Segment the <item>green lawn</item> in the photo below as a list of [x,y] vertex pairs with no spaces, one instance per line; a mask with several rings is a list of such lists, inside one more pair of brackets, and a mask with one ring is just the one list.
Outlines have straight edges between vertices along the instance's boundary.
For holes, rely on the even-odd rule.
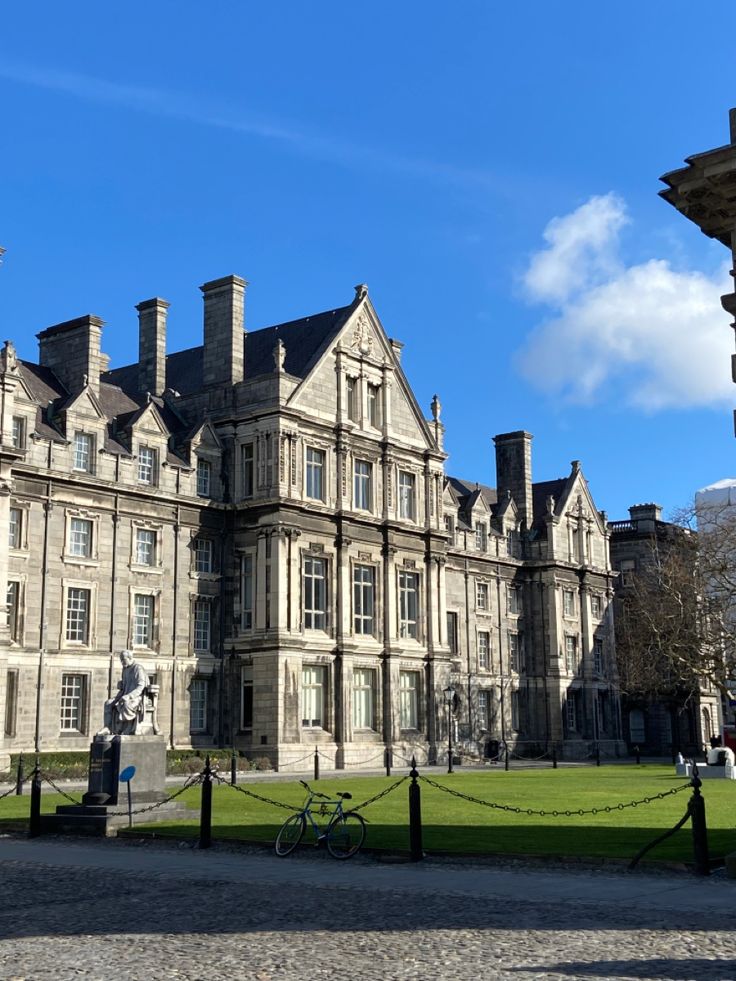
[[[658,834],[675,824],[685,811],[690,790],[643,805],[591,815],[565,815],[563,811],[613,806],[660,793],[687,782],[672,775],[672,767],[632,766],[563,769],[459,772],[450,776],[432,767],[425,774],[437,783],[481,799],[520,808],[561,812],[544,816],[509,813],[464,801],[421,782],[424,850],[437,853],[494,854],[629,858]],[[252,799],[226,786],[215,786],[213,802],[213,838],[272,842],[288,811]],[[368,822],[367,847],[397,851],[408,849],[408,780],[389,795],[362,811]],[[736,849],[736,782],[723,780],[704,783],[711,856],[721,856]],[[397,778],[357,777],[353,779],[323,780],[314,785],[322,792],[351,791],[355,805],[391,785]],[[647,855],[647,860],[673,861],[692,860],[690,823]],[[192,788],[180,798],[193,808],[192,821],[147,827],[156,834],[186,836],[198,834],[199,788]],[[303,789],[297,782],[247,784],[246,789],[284,803],[299,805],[303,799]],[[0,820],[27,815],[28,797],[0,800]],[[44,810],[50,810],[61,798],[44,794]]]

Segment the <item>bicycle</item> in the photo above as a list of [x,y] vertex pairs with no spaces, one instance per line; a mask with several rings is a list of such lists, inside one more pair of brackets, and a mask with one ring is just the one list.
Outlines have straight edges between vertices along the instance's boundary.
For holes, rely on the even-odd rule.
[[[332,800],[328,796],[314,790],[304,781],[299,781],[307,792],[307,798],[301,810],[288,818],[280,829],[275,842],[275,854],[282,858],[294,851],[301,841],[307,828],[307,818],[310,823],[318,845],[324,842],[330,855],[337,859],[347,859],[354,855],[362,846],[366,833],[365,820],[359,813],[343,810],[344,802],[352,799],[351,793],[337,793],[337,800]],[[327,826],[322,828],[315,819],[312,804],[318,798],[322,800],[317,812],[319,816],[329,818]]]

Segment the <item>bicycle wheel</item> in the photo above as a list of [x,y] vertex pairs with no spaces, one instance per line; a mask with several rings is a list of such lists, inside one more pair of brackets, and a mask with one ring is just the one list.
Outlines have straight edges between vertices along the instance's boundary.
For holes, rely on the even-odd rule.
[[345,859],[354,855],[361,847],[364,841],[366,833],[365,822],[361,815],[354,812],[348,812],[337,817],[329,826],[326,833],[326,846],[331,856],[338,859]]
[[279,831],[275,843],[275,852],[279,857],[283,857],[291,853],[297,846],[303,837],[306,827],[306,819],[302,813],[295,813],[286,820]]

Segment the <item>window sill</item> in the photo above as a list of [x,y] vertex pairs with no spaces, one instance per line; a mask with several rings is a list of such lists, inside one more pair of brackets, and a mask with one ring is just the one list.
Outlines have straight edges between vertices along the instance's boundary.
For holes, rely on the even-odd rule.
[[163,575],[163,567],[156,565],[150,565],[134,563],[130,563],[129,566],[131,572],[152,574],[159,575]]
[[99,567],[100,563],[98,558],[87,557],[65,554],[61,556],[63,562],[68,565],[76,565],[82,567]]

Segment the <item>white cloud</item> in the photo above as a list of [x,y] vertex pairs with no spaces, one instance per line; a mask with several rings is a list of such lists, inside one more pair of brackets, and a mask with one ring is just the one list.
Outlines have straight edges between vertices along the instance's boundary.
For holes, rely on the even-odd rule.
[[590,402],[603,397],[649,410],[716,405],[732,402],[734,395],[730,374],[731,335],[726,315],[720,305],[720,294],[731,290],[727,264],[713,276],[700,271],[677,271],[666,260],[653,258],[627,267],[620,256],[619,232],[628,220],[624,202],[613,194],[592,198],[571,214],[551,221],[543,234],[549,246],[532,257],[523,279],[528,298],[546,302],[556,310],[556,315],[536,327],[517,356],[521,373],[536,387],[576,402]]

